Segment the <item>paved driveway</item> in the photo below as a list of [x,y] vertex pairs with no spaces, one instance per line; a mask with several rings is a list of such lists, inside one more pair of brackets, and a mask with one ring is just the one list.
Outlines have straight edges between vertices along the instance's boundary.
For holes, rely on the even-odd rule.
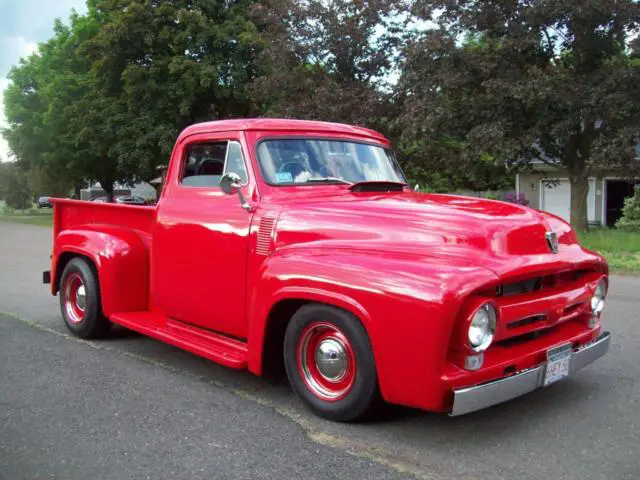
[[246,373],[231,371],[156,341],[121,331],[114,338],[99,342],[85,342],[70,338],[60,319],[57,302],[40,282],[41,271],[47,269],[51,244],[51,229],[0,222],[0,312],[0,368],[0,479],[173,478],[323,478],[534,479],[640,479],[640,279],[614,276],[604,322],[614,335],[609,355],[568,380],[503,405],[457,419],[401,408],[387,408],[375,423],[345,425],[323,421],[307,413],[284,382],[274,384]]

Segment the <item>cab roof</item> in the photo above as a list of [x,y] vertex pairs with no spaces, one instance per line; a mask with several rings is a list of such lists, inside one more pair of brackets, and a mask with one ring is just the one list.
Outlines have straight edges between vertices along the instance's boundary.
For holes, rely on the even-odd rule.
[[385,142],[389,142],[384,136],[373,130],[366,128],[337,123],[317,121],[270,118],[255,118],[251,119],[241,119],[223,120],[200,123],[195,124],[188,127],[181,133],[180,139],[190,135],[204,133],[231,131],[280,131],[336,133],[368,138]]

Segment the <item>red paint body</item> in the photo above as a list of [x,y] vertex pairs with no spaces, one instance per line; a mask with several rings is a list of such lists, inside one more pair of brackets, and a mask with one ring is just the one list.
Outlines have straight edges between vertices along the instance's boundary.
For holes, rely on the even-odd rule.
[[[443,412],[450,408],[452,389],[480,384],[542,363],[548,348],[571,340],[576,347],[597,338],[601,327],[588,328],[589,300],[598,281],[609,272],[604,258],[579,246],[571,227],[556,217],[515,204],[453,196],[420,194],[409,191],[382,193],[353,193],[347,185],[268,186],[261,175],[255,148],[259,139],[287,136],[357,140],[388,147],[390,142],[376,132],[346,125],[273,119],[224,121],[195,125],[185,130],[176,142],[162,196],[155,208],[55,199],[55,215],[52,292],[57,294],[62,266],[73,255],[81,254],[93,260],[99,275],[104,313],[115,322],[234,368],[247,368],[255,374],[262,373],[264,343],[274,307],[284,300],[324,302],[349,311],[361,321],[371,338],[382,395],[388,402]],[[237,195],[225,195],[220,188],[181,186],[179,179],[186,145],[219,139],[240,141],[248,172],[248,184],[240,189],[252,207],[251,213],[241,209]],[[486,352],[482,369],[470,372],[463,368],[467,349],[465,339],[468,317],[475,307],[491,298],[499,308],[495,342]],[[534,292],[512,295],[497,295],[499,286],[541,277],[543,288]],[[552,230],[559,234],[559,253],[551,254],[544,235]],[[539,314],[547,315],[544,320],[507,328],[508,323]],[[544,334],[532,339],[533,330],[544,330]]]

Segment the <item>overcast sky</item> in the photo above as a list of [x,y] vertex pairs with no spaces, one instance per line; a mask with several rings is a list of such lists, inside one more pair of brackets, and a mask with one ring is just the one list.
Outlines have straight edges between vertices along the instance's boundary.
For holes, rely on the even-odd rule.
[[[0,96],[8,85],[6,76],[11,67],[16,64],[21,57],[27,56],[36,50],[38,42],[46,40],[53,35],[53,23],[56,17],[67,21],[72,8],[82,13],[86,12],[85,0],[0,0]],[[0,136],[0,159],[7,160],[9,156],[8,146]],[[3,102],[0,101],[0,127],[6,127]]]

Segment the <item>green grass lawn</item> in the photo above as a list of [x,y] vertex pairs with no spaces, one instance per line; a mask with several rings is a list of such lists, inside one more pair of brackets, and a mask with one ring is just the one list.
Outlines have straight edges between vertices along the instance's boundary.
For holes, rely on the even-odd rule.
[[625,273],[640,274],[640,233],[635,233],[610,229],[594,229],[588,232],[578,232],[578,236],[582,245],[589,249],[597,252],[603,255],[607,260],[611,269],[615,272],[620,273]]
[[10,210],[5,208],[0,210],[0,221],[7,221],[44,226],[52,226],[53,218],[53,209],[31,209],[23,211],[17,210]]

